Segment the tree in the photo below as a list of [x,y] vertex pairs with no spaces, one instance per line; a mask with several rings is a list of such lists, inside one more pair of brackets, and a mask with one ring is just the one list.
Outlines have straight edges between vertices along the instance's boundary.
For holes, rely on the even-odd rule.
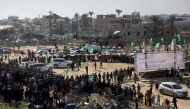
[[154,32],[154,38],[156,36],[158,27],[161,26],[162,22],[161,24],[161,18],[159,16],[155,15],[151,16],[150,15],[149,26],[152,30],[152,27]]
[[118,15],[118,18],[121,12],[122,14],[122,10],[116,9],[116,11]]
[[71,22],[70,21],[69,17],[64,17],[64,21],[67,23]]
[[77,21],[76,30],[76,35],[78,35],[78,29],[77,31],[78,27],[78,23],[79,17],[79,13],[75,13],[74,17]]
[[111,29],[107,29],[108,35],[108,36],[112,36],[114,33],[115,32]]
[[91,17],[91,27],[92,25],[92,15],[95,13],[91,11],[90,10],[89,14]]
[[80,21],[81,19],[81,26],[84,28],[82,29],[86,29],[89,25],[88,18],[88,14],[82,14]]
[[92,20],[92,15],[95,13],[90,11],[89,14],[91,17]]
[[175,15],[170,15],[168,19],[167,17],[167,21],[166,24],[169,25],[169,26],[171,30],[171,34],[173,38],[175,28],[174,24],[176,17]]

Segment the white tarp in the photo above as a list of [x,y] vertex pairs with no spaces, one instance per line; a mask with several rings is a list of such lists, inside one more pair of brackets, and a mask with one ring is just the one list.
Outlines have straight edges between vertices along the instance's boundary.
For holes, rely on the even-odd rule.
[[174,53],[172,52],[165,52],[161,53],[148,53],[147,56],[147,70],[165,70],[166,68],[169,69],[174,68]]
[[146,71],[146,67],[145,64],[146,66],[145,55],[144,53],[135,53],[135,58],[134,59],[135,63],[134,61],[135,65],[135,71],[138,72],[142,72]]
[[182,51],[176,51],[175,58],[176,62],[175,60],[176,63],[175,64],[176,70],[179,66],[179,69],[184,69],[185,68],[184,57],[184,52]]

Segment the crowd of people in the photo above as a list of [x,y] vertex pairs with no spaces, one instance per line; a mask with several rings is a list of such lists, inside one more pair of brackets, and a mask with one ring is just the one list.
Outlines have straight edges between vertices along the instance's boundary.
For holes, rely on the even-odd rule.
[[[88,67],[86,67],[86,74],[73,76],[61,75],[54,74],[53,72],[47,72],[41,73],[38,69],[34,68],[20,68],[19,65],[22,61],[35,61],[42,62],[44,61],[36,60],[35,56],[31,55],[28,55],[28,57],[22,59],[20,55],[18,59],[9,59],[6,64],[7,57],[5,57],[5,60],[1,58],[0,69],[1,75],[0,94],[3,98],[3,102],[10,103],[14,100],[17,102],[25,100],[32,103],[36,105],[41,105],[41,109],[46,109],[54,105],[59,106],[65,106],[66,100],[66,95],[72,92],[78,95],[82,95],[86,93],[87,96],[93,93],[97,93],[102,94],[105,90],[106,87],[109,87],[114,95],[119,95],[123,93],[125,94],[126,99],[130,99],[136,98],[134,99],[137,109],[139,101],[142,102],[143,96],[145,99],[145,104],[150,106],[154,103],[160,104],[160,96],[159,94],[156,96],[152,94],[153,85],[151,82],[150,89],[144,95],[141,91],[141,87],[138,83],[138,86],[133,85],[130,87],[122,89],[121,85],[126,81],[124,80],[129,80],[133,78],[132,71],[135,69],[131,67],[117,69],[112,72],[95,73],[92,80],[89,80]],[[77,60],[83,60],[78,54],[74,57],[65,57],[68,59],[74,61],[77,66],[79,65]],[[177,106],[176,102],[178,101],[174,98],[173,102]],[[85,57],[88,61],[92,58]],[[155,88],[158,89],[158,83]],[[165,103],[168,104],[167,98]],[[127,61],[128,63],[133,61]],[[101,62],[101,58],[99,61]],[[95,67],[96,71],[96,64]],[[157,99],[157,103],[156,100],[154,100]],[[100,58],[102,57],[97,57]]]
[[[121,88],[121,84],[125,82],[123,81],[128,78],[131,79],[132,73],[133,68],[127,67],[129,68],[125,69],[116,70],[112,72],[105,72],[102,74],[94,74],[93,80],[89,80],[89,75],[86,74],[73,76],[57,75],[52,72],[46,72],[42,73],[38,70],[39,69],[26,67],[27,68],[20,68],[19,65],[22,61],[28,61],[32,59],[25,57],[27,58],[15,59],[9,59],[7,63],[5,63],[5,61],[1,60],[0,66],[1,78],[0,90],[0,94],[3,98],[3,102],[10,103],[14,100],[17,102],[25,100],[32,103],[36,105],[42,105],[42,109],[46,109],[46,107],[51,106],[54,104],[58,106],[61,103],[65,103],[65,96],[73,90],[78,94],[82,94],[85,92],[89,95],[95,92],[100,94],[105,87],[110,87],[115,95],[122,92]],[[112,84],[113,82],[118,83],[116,84]]]

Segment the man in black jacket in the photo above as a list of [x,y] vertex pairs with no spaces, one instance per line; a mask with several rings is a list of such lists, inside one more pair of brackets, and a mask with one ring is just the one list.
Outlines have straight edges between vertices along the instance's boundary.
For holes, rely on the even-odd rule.
[[177,104],[176,96],[174,94],[172,103],[174,103],[174,109],[178,109]]

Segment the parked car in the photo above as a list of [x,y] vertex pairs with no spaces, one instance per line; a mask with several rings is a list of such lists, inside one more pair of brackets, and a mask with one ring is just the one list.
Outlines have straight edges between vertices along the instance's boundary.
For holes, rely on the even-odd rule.
[[9,48],[3,47],[1,49],[0,47],[0,51],[4,53],[2,54],[10,54],[10,52],[11,52]]
[[17,39],[16,42],[17,43],[23,42],[22,41],[21,39]]
[[34,53],[39,54],[47,54],[45,53],[49,54],[49,50],[43,49],[45,50],[39,50],[36,52]]
[[51,50],[50,48],[50,53],[54,53],[54,54],[59,52],[60,50],[56,48],[52,48]]
[[188,95],[188,91],[182,87],[178,84],[174,82],[163,82],[159,85],[159,89],[158,89],[161,94],[165,94],[178,97],[187,97]]
[[55,67],[54,68],[62,67],[66,67],[71,65],[72,63],[72,61],[69,61],[62,58],[52,58],[50,62],[51,65]]
[[43,63],[35,63],[28,66],[30,67],[34,67],[38,69],[40,69],[41,72],[50,71],[54,70],[52,69],[54,68],[50,65],[46,65]]
[[70,54],[79,54],[80,53],[80,49],[78,48],[70,48]]
[[31,62],[21,62],[20,67],[25,68],[26,66],[27,63],[29,67],[30,66],[36,63],[33,61],[29,61]]
[[65,55],[70,53],[70,50],[68,49],[59,49],[61,50],[57,53],[60,55]]

